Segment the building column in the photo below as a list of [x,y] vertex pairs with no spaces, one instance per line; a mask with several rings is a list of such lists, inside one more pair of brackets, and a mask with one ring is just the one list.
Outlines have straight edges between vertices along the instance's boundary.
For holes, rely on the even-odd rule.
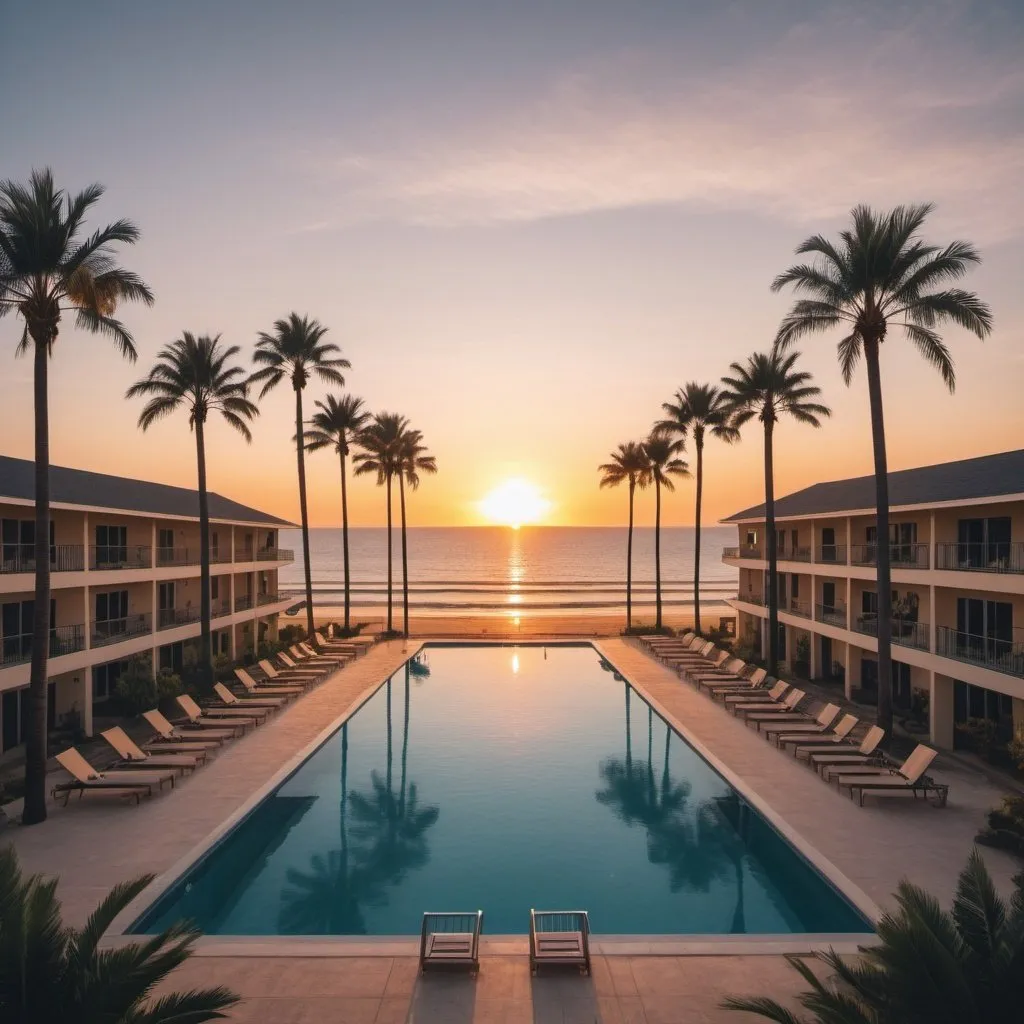
[[842,646],[842,662],[844,670],[844,695],[846,700],[851,700],[853,687],[852,682],[851,659],[851,644],[845,641]]
[[810,640],[809,671],[809,676],[811,680],[818,679],[820,672],[820,637],[813,629],[809,632]]
[[936,746],[949,749],[953,748],[954,720],[954,681],[950,677],[930,671],[930,695],[929,710],[931,743]]
[[[228,596],[230,612],[229,620],[231,624],[229,628],[229,649],[230,657],[235,661],[239,660],[239,653],[237,649],[236,636],[237,630],[233,619],[235,612],[235,589],[234,584],[235,578],[233,572],[228,575]],[[233,526],[229,534],[229,543],[233,546]]]
[[936,601],[936,587],[930,584],[929,589],[929,638],[928,636],[929,651],[934,653],[937,648]]

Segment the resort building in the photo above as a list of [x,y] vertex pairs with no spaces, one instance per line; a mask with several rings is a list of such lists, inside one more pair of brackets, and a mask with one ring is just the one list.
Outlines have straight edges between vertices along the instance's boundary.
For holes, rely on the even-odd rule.
[[[179,670],[200,633],[200,557],[197,491],[61,467],[51,467],[51,622],[49,660],[50,728],[72,719],[88,735],[92,735],[94,714],[112,696],[120,672],[131,657],[149,654],[154,670],[166,667]],[[293,524],[210,493],[211,598],[214,653],[238,656],[264,639],[276,638],[278,614],[292,602],[278,594],[278,568],[293,559],[293,552],[278,547],[278,530]],[[0,457],[0,755],[22,743],[27,714],[34,605],[35,538],[33,461]]]
[[[950,748],[958,744],[957,724],[972,719],[991,719],[1000,738],[1008,739],[1024,725],[1024,450],[889,473],[894,702],[922,720],[934,744]],[[846,697],[873,704],[878,687],[875,492],[873,475],[818,484],[776,501],[780,658],[791,672],[843,686]],[[739,641],[767,651],[767,570],[763,503],[722,520],[738,526],[738,545],[723,550],[724,561],[739,568],[737,609]]]

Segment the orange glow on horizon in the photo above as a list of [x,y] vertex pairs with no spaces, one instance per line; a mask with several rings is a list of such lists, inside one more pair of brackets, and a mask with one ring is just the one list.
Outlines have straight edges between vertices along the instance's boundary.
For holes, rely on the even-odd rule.
[[546,500],[535,485],[522,478],[516,478],[505,481],[495,488],[483,499],[479,502],[479,510],[492,523],[503,525],[516,529],[523,525],[535,523],[542,519],[551,509],[551,502]]

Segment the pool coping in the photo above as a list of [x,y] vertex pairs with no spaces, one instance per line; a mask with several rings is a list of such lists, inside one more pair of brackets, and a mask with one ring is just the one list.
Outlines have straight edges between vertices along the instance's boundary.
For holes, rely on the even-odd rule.
[[[211,853],[218,843],[368,702],[397,671],[433,642],[431,638],[419,639],[399,666],[363,690],[349,706],[301,748],[214,829],[161,874],[116,916],[106,934],[105,945],[119,946],[140,940],[146,933],[131,933],[126,930],[157,903],[186,872]],[[463,643],[440,637],[437,642],[449,646],[591,646],[690,745],[699,756],[762,815],[818,872],[871,922],[877,921],[883,912],[867,895],[774,811],[637,682],[619,668],[602,648],[600,638],[582,638],[560,641],[543,640],[473,639]],[[872,933],[776,935],[604,935],[596,933],[592,935],[591,951],[599,955],[771,955],[806,954],[831,948],[840,953],[855,954]],[[254,936],[202,935],[194,945],[195,956],[309,957],[419,956],[419,936]],[[526,935],[498,936],[481,937],[481,956],[527,953],[529,949]]]

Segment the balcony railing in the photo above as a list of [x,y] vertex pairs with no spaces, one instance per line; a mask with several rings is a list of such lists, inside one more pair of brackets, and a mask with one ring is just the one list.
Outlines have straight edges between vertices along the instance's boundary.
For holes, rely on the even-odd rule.
[[845,606],[839,605],[826,605],[819,603],[815,605],[815,619],[820,622],[832,625],[843,629],[847,628],[847,610]]
[[231,613],[231,605],[229,599],[215,600],[211,602],[211,618],[217,618],[222,617]]
[[256,560],[263,561],[294,561],[294,551],[291,549],[287,549],[272,547],[267,548],[261,548],[256,551]]
[[147,613],[127,616],[119,618],[93,621],[91,629],[91,646],[95,648],[121,642],[136,636],[144,635],[152,632],[151,616]]
[[[55,658],[81,651],[85,648],[85,635],[83,625],[54,626],[50,631],[49,646],[49,658]],[[0,643],[0,665],[7,666],[25,663],[31,661],[32,645],[31,633],[4,637]]]
[[1012,630],[1012,639],[1002,639],[966,633],[950,627],[938,626],[936,633],[936,652],[945,657],[991,669],[1018,677],[1024,677],[1024,631],[1017,629]]
[[191,606],[184,608],[169,608],[159,609],[157,613],[157,628],[161,630],[189,624],[199,621],[201,617],[200,606]]
[[739,549],[739,557],[745,559],[755,559],[759,560],[764,558],[762,550],[759,546],[741,545]]
[[[927,569],[929,565],[929,554],[928,545],[923,543],[896,543],[889,546],[890,558],[891,567]],[[861,566],[873,566],[877,564],[877,544],[853,544],[851,548],[851,564]]]
[[[3,544],[0,548],[0,573],[30,573],[35,571],[36,565],[34,545],[22,544]],[[79,571],[84,570],[84,545],[50,545],[50,572]]]
[[723,547],[722,554],[723,559],[732,558],[740,558],[740,550],[738,546],[729,546],[727,547]]
[[235,598],[235,611],[238,612],[249,610],[253,607],[253,598],[249,595],[240,595]]
[[762,595],[753,593],[740,593],[736,596],[738,600],[751,604],[763,607],[765,603]]
[[780,549],[778,553],[778,558],[782,560],[802,562],[811,562],[811,547],[797,547],[786,550]]
[[144,568],[150,568],[152,563],[150,546],[97,545],[90,547],[90,568],[94,570],[110,570]]
[[810,606],[807,602],[792,598],[787,601],[780,601],[779,606],[780,611],[806,618],[811,618],[811,611]]
[[838,564],[845,565],[847,562],[847,550],[845,545],[831,544],[829,545],[821,545],[817,548],[816,557],[817,562],[827,564]]
[[[891,621],[891,636],[892,642],[899,645],[927,651],[929,647],[929,624],[913,620],[894,617]],[[871,614],[857,616],[852,630],[866,635],[877,637],[878,633],[878,615]]]
[[1024,573],[1024,542],[998,542],[994,543],[935,543],[935,569],[977,571],[999,573]]
[[257,596],[257,604],[261,606],[276,603],[281,599],[279,595],[275,593],[274,594],[268,593],[262,593]]
[[200,549],[165,547],[156,547],[156,563],[157,567],[178,566],[200,565]]
[[232,555],[230,549],[218,548],[211,548],[210,558],[211,564],[220,564],[232,562]]

